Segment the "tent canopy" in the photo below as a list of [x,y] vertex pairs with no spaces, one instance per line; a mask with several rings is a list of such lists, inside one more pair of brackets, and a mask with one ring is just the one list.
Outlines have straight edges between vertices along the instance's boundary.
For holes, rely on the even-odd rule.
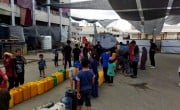
[[58,4],[59,3],[45,4],[48,5],[58,8],[80,9],[89,9],[108,10],[114,10],[121,18],[129,21],[135,28],[144,33],[149,34],[157,34],[161,32],[164,22],[171,25],[180,23],[180,0],[93,0],[91,1],[87,1],[74,3]]

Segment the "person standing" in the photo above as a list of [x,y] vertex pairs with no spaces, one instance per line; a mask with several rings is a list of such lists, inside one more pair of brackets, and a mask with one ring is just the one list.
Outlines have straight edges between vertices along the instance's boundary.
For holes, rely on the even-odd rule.
[[105,82],[108,82],[108,78],[109,79],[107,75],[108,66],[108,62],[111,55],[110,54],[110,50],[106,50],[106,52],[102,53],[100,59],[103,69]]
[[147,54],[147,49],[144,47],[142,47],[142,52],[141,59],[140,68],[141,70],[145,70],[146,68]]
[[9,102],[11,98],[10,94],[8,90],[0,89],[0,110],[9,110]]
[[75,64],[76,61],[79,62],[79,59],[81,51],[79,47],[78,48],[78,44],[75,44],[75,48],[73,50],[74,62]]
[[86,43],[84,48],[83,49],[83,57],[88,58],[88,44]]
[[92,69],[94,73],[95,77],[95,79],[94,83],[92,87],[92,96],[94,97],[98,97],[98,77],[99,79],[98,71],[98,67],[99,63],[97,59],[98,55],[96,53],[92,53],[90,60],[90,69]]
[[109,86],[113,86],[113,81],[115,74],[115,69],[116,65],[114,61],[114,59],[115,58],[111,57],[109,59],[108,65],[108,69],[107,74],[109,77]]
[[8,89],[7,84],[8,78],[6,74],[0,69],[0,89],[8,90],[6,89]]
[[59,66],[58,63],[59,54],[58,49],[55,49],[53,53],[54,53],[54,63],[55,67]]
[[40,73],[40,77],[44,77],[45,79],[45,70],[43,69],[47,68],[46,63],[47,62],[43,59],[44,55],[42,54],[40,54],[39,57],[40,58],[38,62],[39,71]]
[[133,78],[137,78],[138,67],[139,57],[139,48],[136,44],[136,41],[133,40],[131,43],[134,47],[133,53],[131,54],[133,54],[132,65],[133,71],[133,75],[130,76]]
[[15,73],[15,87],[19,87],[17,86],[24,84],[24,75],[25,73],[24,66],[26,63],[26,61],[22,54],[22,53],[21,49],[17,48],[19,49],[16,49],[16,55],[14,59]]
[[71,45],[70,47],[71,41],[69,40],[67,40],[67,45],[63,48],[62,52],[63,54],[64,64],[64,68],[66,71],[67,61],[69,63],[69,67],[73,66],[71,64],[71,54],[72,50]]
[[8,78],[9,86],[8,90],[12,89],[13,87],[14,89],[14,80],[15,82],[14,75],[14,65],[13,58],[13,54],[6,52],[5,51],[3,58],[3,63],[5,68],[5,72]]
[[95,49],[97,54],[98,54],[97,58],[99,61],[100,56],[102,53],[102,47],[99,41],[98,41],[94,48]]
[[157,45],[153,42],[153,39],[151,39],[150,42],[150,46],[149,55],[151,66],[150,68],[155,68],[155,54],[157,49]]
[[89,69],[89,60],[86,58],[82,58],[81,63],[82,67],[83,67],[82,71],[79,72],[76,77],[77,85],[77,110],[81,110],[83,103],[84,101],[87,108],[87,110],[91,110],[91,103],[90,96],[91,98],[92,85],[94,82],[95,75],[94,75],[93,71]]

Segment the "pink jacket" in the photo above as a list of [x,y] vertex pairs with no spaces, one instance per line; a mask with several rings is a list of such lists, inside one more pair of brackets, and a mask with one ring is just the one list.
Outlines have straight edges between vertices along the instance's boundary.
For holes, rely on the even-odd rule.
[[0,69],[0,77],[2,78],[2,82],[0,82],[0,88],[7,89],[7,84],[8,78],[6,74]]

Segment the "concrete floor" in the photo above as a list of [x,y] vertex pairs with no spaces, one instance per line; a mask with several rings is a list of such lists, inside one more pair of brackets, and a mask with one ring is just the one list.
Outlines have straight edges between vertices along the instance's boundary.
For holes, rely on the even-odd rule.
[[[177,86],[177,84],[180,80],[178,76],[178,68],[180,65],[180,55],[174,54],[157,54],[156,59],[157,69],[150,69],[149,67],[144,71],[138,70],[138,79],[133,79],[126,77],[121,74],[117,73],[114,82],[114,86],[108,86],[108,84],[103,84],[99,89],[99,97],[95,99],[92,99],[92,110],[179,110],[180,108],[180,87]],[[9,110],[32,110],[33,108],[49,102],[49,101],[53,101],[57,102],[63,97],[65,92],[69,85],[68,81],[66,81],[49,91],[43,94],[30,99],[19,104]],[[25,78],[26,82],[37,80],[39,79],[39,72],[37,66],[37,62],[33,62],[26,65],[26,73]],[[54,54],[49,53],[45,53],[45,59],[47,59],[47,65],[48,67],[46,71],[47,75],[55,72],[59,69],[54,67],[52,59]],[[31,55],[25,57],[28,59],[38,59],[38,55]],[[61,66],[58,68],[62,68],[62,62],[60,62]],[[147,61],[147,66],[149,63]]]

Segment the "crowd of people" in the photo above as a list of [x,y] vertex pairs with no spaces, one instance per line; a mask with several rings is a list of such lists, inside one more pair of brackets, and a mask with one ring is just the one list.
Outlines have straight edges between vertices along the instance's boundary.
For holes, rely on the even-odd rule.
[[[102,67],[104,74],[105,83],[108,83],[109,86],[113,86],[113,80],[116,73],[120,73],[133,78],[137,78],[138,70],[138,63],[141,62],[139,67],[142,71],[146,69],[147,51],[146,47],[142,47],[142,54],[140,58],[140,50],[138,45],[137,45],[135,40],[129,41],[125,44],[121,42],[114,47],[110,49],[103,49],[99,41],[97,43],[93,48],[89,49],[87,44],[84,45],[84,47],[77,44],[76,43],[73,49],[71,46],[71,42],[72,41],[68,40],[66,46],[64,46],[62,50],[63,58],[64,69],[67,70],[67,63],[70,67],[74,66],[75,67],[80,69],[80,72],[73,76],[72,75],[72,79],[76,81],[76,85],[78,104],[77,110],[81,110],[81,107],[84,101],[85,101],[88,110],[92,109],[91,108],[90,95],[94,97],[98,97],[98,67]],[[20,85],[24,84],[24,65],[27,63],[25,58],[23,56],[21,49],[17,49],[15,56],[13,54],[6,52],[3,55],[3,62],[5,69],[4,73],[0,68],[0,89],[5,89],[9,90]],[[149,56],[151,64],[151,68],[155,68],[155,60],[154,58],[157,48],[156,44],[151,39],[150,41],[151,45],[149,51]],[[46,63],[44,59],[44,55],[40,53],[38,64],[40,73],[40,77],[45,77],[45,73],[44,69],[47,68]],[[57,49],[53,50],[54,56],[54,64],[57,68],[59,59],[59,53]],[[73,66],[72,64],[72,57],[73,59]]]
[[[105,83],[108,83],[109,86],[113,86],[113,79],[115,75],[115,73],[121,73],[132,78],[137,78],[138,70],[139,67],[141,70],[145,70],[146,68],[147,55],[147,51],[146,47],[142,47],[142,54],[140,58],[140,50],[138,45],[137,45],[135,40],[130,41],[132,42],[127,41],[126,45],[121,42],[115,47],[114,47],[110,49],[103,49],[99,41],[97,44],[92,48],[94,49],[88,49],[88,45],[86,43],[84,47],[83,46],[79,47],[79,45],[75,43],[75,47],[76,48],[72,49],[70,41],[67,41],[67,45],[62,50],[64,62],[64,69],[68,68],[67,67],[67,62],[69,63],[69,67],[71,67],[72,66],[71,61],[71,52],[73,56],[74,65],[75,67],[76,62],[80,62],[81,68],[80,67],[78,68],[82,70],[81,71],[75,75],[72,79],[76,80],[77,84],[77,88],[78,108],[77,110],[81,110],[81,107],[83,103],[83,101],[85,102],[88,110],[92,109],[91,108],[90,97],[91,94],[94,97],[98,97],[98,68],[101,67],[103,68]],[[149,51],[151,66],[151,68],[155,68],[155,61],[154,56],[156,52],[157,48],[156,44],[151,40],[150,39],[150,43],[151,45]],[[140,62],[140,66],[138,67],[139,62]]]

